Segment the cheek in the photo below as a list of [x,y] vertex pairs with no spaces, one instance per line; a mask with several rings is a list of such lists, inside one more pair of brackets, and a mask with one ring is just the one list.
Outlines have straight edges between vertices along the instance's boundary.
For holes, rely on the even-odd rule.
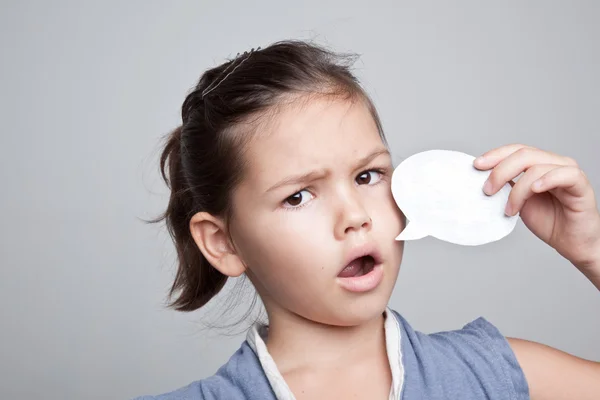
[[[289,287],[291,281],[296,286],[311,285],[310,280],[314,280],[314,272],[331,261],[331,248],[324,239],[327,231],[323,218],[316,216],[314,209],[308,208],[296,211],[286,210],[274,210],[248,200],[257,196],[246,195],[236,197],[237,201],[244,198],[244,202],[234,201],[233,217],[230,229],[240,257],[250,270],[248,274],[258,281],[257,283],[273,294],[283,291],[293,291],[296,287]],[[325,261],[324,264],[315,260]]]
[[327,253],[322,250],[327,248],[324,244],[324,227],[318,224],[323,223],[313,218],[307,218],[303,211],[278,211],[262,217],[255,215],[255,219],[239,225],[235,233],[242,258],[255,276],[267,285],[281,284],[285,280],[292,278],[301,280],[313,272],[310,268],[320,268],[321,263],[314,261],[318,260],[327,261]]
[[396,203],[391,192],[391,188],[387,187],[385,192],[382,196],[377,198],[377,204],[374,204],[372,208],[372,219],[380,225],[383,232],[381,232],[387,236],[393,236],[394,238],[403,230],[406,223],[406,220],[404,215],[399,208]]
[[388,237],[391,242],[395,261],[399,267],[402,259],[404,247],[404,241],[398,241],[395,239],[402,231],[406,225],[406,218],[397,205],[390,191],[390,193],[387,199],[388,211],[388,215],[385,222],[386,226],[386,240]]

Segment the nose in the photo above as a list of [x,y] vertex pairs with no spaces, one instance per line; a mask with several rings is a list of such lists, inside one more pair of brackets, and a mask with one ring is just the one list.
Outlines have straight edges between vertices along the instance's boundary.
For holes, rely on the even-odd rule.
[[350,232],[358,232],[362,230],[370,231],[372,225],[372,221],[358,193],[350,193],[343,197],[338,204],[338,217],[336,222],[335,235],[337,240],[343,240]]

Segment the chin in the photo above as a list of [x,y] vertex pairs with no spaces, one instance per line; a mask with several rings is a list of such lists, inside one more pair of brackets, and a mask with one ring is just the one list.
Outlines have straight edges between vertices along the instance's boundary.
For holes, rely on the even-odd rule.
[[371,321],[381,316],[387,307],[396,281],[398,269],[394,271],[392,278],[388,275],[377,288],[369,292],[363,293],[352,293],[344,291],[341,295],[341,298],[336,299],[336,305],[330,308],[331,312],[330,325],[345,326],[357,326]]
[[382,290],[379,294],[375,292],[358,296],[348,296],[349,298],[345,299],[335,311],[329,323],[330,325],[345,326],[358,326],[372,321],[382,315],[388,304],[390,296]]

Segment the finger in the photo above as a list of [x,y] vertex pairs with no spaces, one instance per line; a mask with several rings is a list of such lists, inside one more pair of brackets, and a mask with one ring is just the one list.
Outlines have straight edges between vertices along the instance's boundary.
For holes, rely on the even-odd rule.
[[540,164],[569,165],[573,163],[570,158],[561,156],[534,148],[528,147],[524,147],[507,156],[496,165],[484,185],[484,192],[489,195],[495,194],[499,190],[509,181],[515,178],[528,169],[535,165]]
[[558,165],[548,164],[538,164],[533,166],[515,183],[510,192],[506,206],[505,213],[509,216],[513,216],[520,212],[527,200],[536,193],[532,189],[532,184],[550,171],[562,167]]
[[507,157],[511,154],[523,148],[529,147],[523,144],[522,144],[510,144],[495,148],[484,153],[477,157],[474,162],[474,166],[479,169],[486,170],[493,168],[496,165],[503,159]]
[[[580,168],[571,166],[565,166],[551,170],[532,183],[532,191],[535,193],[539,193],[559,188],[564,189],[563,193],[573,196],[582,198],[590,194],[590,190],[593,194],[593,190],[585,174]],[[562,201],[565,199],[558,198]]]
[[477,168],[483,170],[488,170],[495,167],[497,165],[503,160],[512,154],[518,152],[522,152],[526,154],[530,152],[540,152],[549,154],[555,157],[558,161],[552,162],[553,164],[564,165],[571,165],[575,166],[578,164],[572,158],[559,155],[551,152],[545,151],[529,146],[521,144],[511,144],[491,150],[483,154],[475,160],[474,165]]

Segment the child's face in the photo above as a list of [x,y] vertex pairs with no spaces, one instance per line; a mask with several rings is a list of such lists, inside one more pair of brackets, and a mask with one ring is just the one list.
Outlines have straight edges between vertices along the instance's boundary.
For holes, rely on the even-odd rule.
[[[290,312],[320,323],[336,325],[355,325],[377,316],[385,309],[396,281],[403,250],[403,242],[394,241],[403,228],[403,217],[392,197],[390,183],[393,170],[391,159],[380,137],[374,121],[366,106],[361,102],[315,98],[283,109],[268,126],[253,138],[244,156],[248,162],[245,178],[233,195],[233,215],[231,233],[242,260],[249,267],[246,271],[262,298],[270,317]],[[338,275],[345,266],[345,262],[351,249],[366,243],[375,244],[383,259],[383,279],[374,289],[364,292],[351,292],[340,285]],[[272,188],[277,184],[291,177],[308,173],[316,171],[314,179]],[[358,161],[380,151],[384,152],[365,164]],[[370,171],[383,168],[386,174]]]

